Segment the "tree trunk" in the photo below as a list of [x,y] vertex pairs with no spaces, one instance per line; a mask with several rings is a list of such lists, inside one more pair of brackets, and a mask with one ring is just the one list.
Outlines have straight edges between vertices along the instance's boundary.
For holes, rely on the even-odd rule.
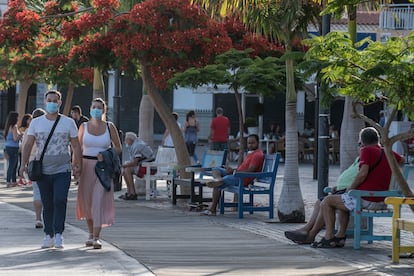
[[[357,143],[358,145],[359,134],[360,130],[364,127],[364,123],[361,119],[357,118],[353,115],[353,100],[351,96],[346,96],[345,98],[343,118],[341,126],[340,137],[340,168],[342,172],[351,165],[359,154]],[[361,104],[355,107],[359,114],[363,114],[363,108]]]
[[69,115],[71,109],[73,96],[75,87],[73,83],[71,81],[68,86],[68,89],[66,98],[64,107],[63,112],[64,115]]
[[32,80],[20,80],[19,83],[19,95],[18,102],[17,111],[19,115],[19,120],[21,120],[21,119],[26,112],[26,106],[28,94],[28,91],[32,83]]
[[[150,67],[147,65],[142,65],[142,75],[144,84],[149,97],[153,105],[160,117],[164,124],[168,129],[171,135],[174,145],[179,166],[187,166],[191,165],[190,159],[182,133],[175,119],[172,115],[171,112],[163,99],[155,85],[154,80],[150,73]],[[181,194],[190,194],[190,186],[181,186]],[[190,176],[181,171],[179,175],[186,177]]]
[[303,198],[300,188],[299,174],[298,153],[298,134],[297,121],[296,104],[297,100],[294,82],[294,71],[293,60],[287,58],[286,63],[287,88],[286,99],[286,114],[285,116],[286,126],[285,147],[285,161],[283,187],[278,202],[278,217],[281,222],[305,222],[305,214]]
[[[360,130],[364,127],[363,121],[359,119],[352,116],[353,110],[353,99],[349,96],[345,96],[344,110],[340,135],[340,170],[343,171],[351,165],[359,154],[357,146],[358,138]],[[357,13],[355,5],[347,5],[348,17],[348,31],[354,44],[355,44],[356,40],[356,25],[357,27],[356,19]],[[358,105],[358,113],[363,114],[363,107]]]
[[105,91],[103,77],[101,70],[99,68],[95,67],[94,70],[93,89],[93,98],[102,98],[104,101],[105,99]]
[[142,98],[140,103],[139,114],[139,137],[149,145],[153,146],[154,142],[153,134],[154,132],[153,121],[154,123],[154,107],[149,96],[144,89],[146,88],[144,86],[143,88],[143,93]]

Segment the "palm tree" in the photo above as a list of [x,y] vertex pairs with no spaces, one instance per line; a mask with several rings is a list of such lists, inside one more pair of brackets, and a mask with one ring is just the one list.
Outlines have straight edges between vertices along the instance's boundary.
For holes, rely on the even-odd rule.
[[278,203],[278,215],[281,222],[303,222],[305,219],[304,205],[299,183],[298,144],[298,134],[296,107],[297,98],[294,77],[295,73],[294,62],[295,58],[294,47],[294,42],[299,40],[307,34],[307,28],[309,24],[319,18],[319,6],[312,1],[277,0],[273,1],[262,0],[253,0],[249,1],[243,0],[226,1],[202,0],[193,0],[192,2],[201,4],[206,8],[212,10],[211,14],[213,15],[234,13],[240,15],[247,27],[258,33],[267,35],[269,38],[280,41],[284,43],[286,52],[285,56],[286,76],[286,126],[290,126],[286,130],[286,150],[284,180],[281,194]]

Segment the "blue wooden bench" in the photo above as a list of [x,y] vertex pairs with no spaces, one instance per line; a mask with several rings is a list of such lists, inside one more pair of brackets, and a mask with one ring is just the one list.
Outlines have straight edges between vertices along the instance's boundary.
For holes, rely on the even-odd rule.
[[[361,201],[362,197],[401,197],[402,195],[401,191],[397,190],[396,184],[394,179],[392,179],[390,185],[390,190],[386,191],[373,191],[351,190],[349,194],[357,199],[355,209],[350,212],[351,219],[353,216],[354,228],[352,229],[347,229],[346,235],[354,238],[353,247],[355,249],[359,249],[361,241],[368,241],[368,244],[372,244],[374,240],[385,240],[392,241],[392,236],[390,233],[386,234],[381,234],[375,235],[373,231],[374,229],[374,223],[373,219],[377,217],[393,217],[393,208],[388,208],[384,210],[370,210],[361,208]],[[403,174],[406,180],[408,178],[409,168],[408,166],[404,166]],[[362,228],[361,222],[365,217],[367,222],[366,227]],[[331,193],[331,187],[326,187],[324,190],[325,193]]]
[[[174,177],[172,181],[172,204],[176,205],[178,199],[190,199],[190,204],[202,206],[204,202],[212,202],[212,197],[207,198],[203,197],[203,188],[206,187],[206,182],[201,180],[206,176],[211,175],[212,168],[224,165],[226,164],[227,156],[227,150],[221,151],[207,150],[204,155],[202,161],[200,165],[190,166],[184,168],[186,172],[190,172],[192,177],[188,178]],[[180,194],[177,193],[177,188],[182,185],[190,185],[191,189],[189,190],[191,191],[190,195]]]
[[[221,191],[220,202],[220,214],[224,214],[225,207],[238,207],[238,218],[243,218],[243,213],[248,211],[251,215],[254,212],[260,211],[269,212],[269,218],[274,219],[274,189],[278,167],[280,159],[280,153],[270,155],[266,155],[263,167],[262,172],[252,173],[254,172],[236,172],[234,175],[239,178],[239,186],[229,187],[226,188]],[[268,205],[264,206],[254,206],[254,195],[268,195]],[[225,197],[224,199],[225,192],[233,193],[238,195],[238,202],[225,202]],[[247,187],[244,187],[243,183],[245,178],[255,178],[254,182]],[[244,195],[248,195],[249,200],[248,202],[244,202]]]

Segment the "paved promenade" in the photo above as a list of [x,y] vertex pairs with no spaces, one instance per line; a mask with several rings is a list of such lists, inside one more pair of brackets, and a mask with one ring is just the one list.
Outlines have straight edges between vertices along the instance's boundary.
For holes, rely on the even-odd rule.
[[[84,245],[87,235],[85,222],[75,220],[75,209],[77,186],[71,185],[67,215],[67,225],[64,233],[65,243],[65,250],[42,250],[40,246],[43,236],[42,230],[34,229],[34,216],[32,208],[30,187],[5,188],[2,165],[0,163],[0,218],[2,222],[0,229],[0,275],[72,275],[216,275],[408,275],[412,275],[413,259],[402,259],[399,265],[392,264],[389,256],[391,252],[391,242],[376,242],[370,245],[363,243],[360,250],[354,250],[350,238],[343,249],[314,249],[307,245],[299,246],[284,238],[283,231],[300,226],[296,224],[283,224],[276,221],[269,223],[265,214],[259,213],[252,215],[246,214],[244,219],[238,220],[236,212],[228,212],[223,216],[209,217],[201,216],[196,212],[189,212],[186,202],[182,201],[176,206],[172,206],[166,194],[165,185],[161,182],[159,186],[160,196],[147,202],[142,195],[137,201],[115,200],[116,212],[116,224],[103,230],[103,250],[88,249]],[[312,166],[309,162],[300,165],[300,182],[308,219],[316,198],[318,182],[312,179]],[[391,232],[390,220],[384,219],[376,221],[376,231]],[[283,176],[283,163],[279,170],[275,194],[275,198],[279,199]],[[330,166],[330,183],[333,183],[339,173],[339,166]],[[414,243],[414,236],[408,232],[403,238]],[[413,216],[408,209],[403,209],[404,213]],[[414,183],[414,173],[411,174],[410,183]]]

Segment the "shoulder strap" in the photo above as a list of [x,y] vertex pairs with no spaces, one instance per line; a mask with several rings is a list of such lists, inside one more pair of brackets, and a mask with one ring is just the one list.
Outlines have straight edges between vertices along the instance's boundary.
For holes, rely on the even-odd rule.
[[112,139],[111,130],[110,129],[109,122],[106,122],[110,137],[110,140],[111,148],[113,148]]
[[384,154],[384,150],[382,148],[381,150],[381,154],[379,159],[374,165],[372,168],[370,168],[368,173],[372,172],[379,164],[380,163],[382,159]]
[[57,118],[54,123],[54,125],[53,125],[48,137],[46,141],[42,152],[39,160],[42,161],[48,144],[55,129],[60,118],[60,114],[58,114]]

